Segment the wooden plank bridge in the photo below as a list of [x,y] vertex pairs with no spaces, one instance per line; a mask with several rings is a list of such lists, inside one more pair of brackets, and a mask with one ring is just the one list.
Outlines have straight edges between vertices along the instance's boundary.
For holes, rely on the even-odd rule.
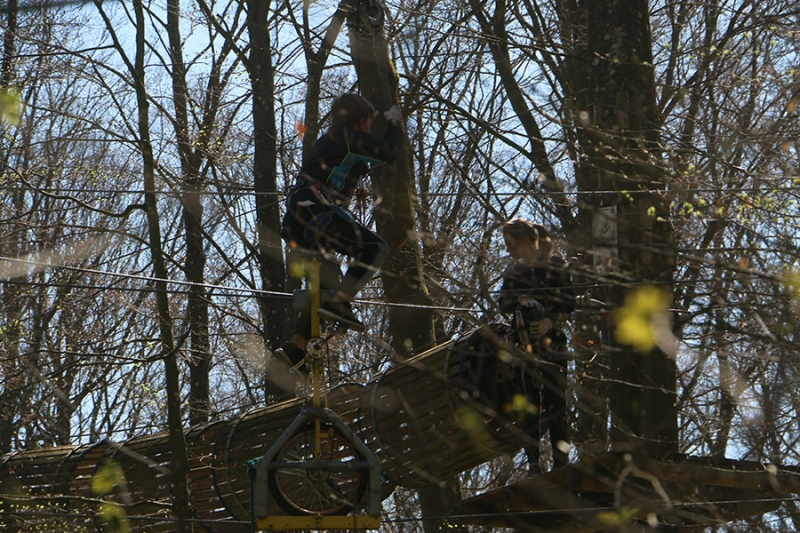
[[[688,531],[774,509],[781,495],[800,493],[800,475],[793,469],[741,462],[682,457],[663,460],[612,453],[465,500],[451,521],[464,525],[581,532],[611,530],[609,519],[615,513],[637,523],[659,522]],[[331,409],[379,459],[389,494],[393,485],[414,488],[431,486],[498,456],[519,451],[525,439],[515,420],[503,419],[481,389],[481,379],[489,367],[508,364],[507,347],[499,338],[497,329],[483,327],[395,365],[365,385],[344,384],[333,389],[328,397]],[[3,531],[106,531],[101,516],[104,503],[112,502],[123,511],[133,532],[166,532],[175,530],[168,477],[171,455],[167,433],[132,438],[126,442],[101,441],[89,444],[21,451],[0,457],[0,525]],[[251,531],[253,500],[247,462],[263,456],[304,409],[305,399],[295,399],[278,404],[254,408],[233,419],[217,421],[188,430],[186,438],[190,465],[189,487],[195,522],[205,531],[224,533]],[[110,492],[98,494],[92,483],[107,465],[114,465],[119,478]],[[513,376],[506,384],[505,393],[510,396],[519,392]]]

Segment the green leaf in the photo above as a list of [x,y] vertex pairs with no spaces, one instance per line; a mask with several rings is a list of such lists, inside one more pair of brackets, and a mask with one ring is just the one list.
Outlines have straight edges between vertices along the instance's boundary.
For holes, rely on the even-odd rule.
[[112,461],[109,461],[99,469],[93,476],[91,480],[91,485],[92,493],[96,495],[104,495],[112,492],[115,486],[123,480],[123,473],[118,464]]
[[600,522],[613,527],[620,527],[625,525],[631,523],[638,513],[638,510],[634,508],[623,507],[615,511],[607,511],[598,513],[597,517]]
[[8,89],[0,92],[0,116],[6,121],[14,125],[19,125],[21,122],[23,104],[19,93],[13,89]]
[[627,295],[624,305],[614,312],[613,317],[616,323],[615,336],[620,343],[634,346],[638,350],[644,353],[651,351],[656,345],[656,337],[657,323],[663,323],[664,315],[668,314],[671,296],[667,291],[653,286],[645,286]]
[[124,508],[119,504],[112,502],[103,502],[100,506],[100,513],[103,520],[108,526],[108,530],[118,533],[129,533],[131,530],[129,522]]

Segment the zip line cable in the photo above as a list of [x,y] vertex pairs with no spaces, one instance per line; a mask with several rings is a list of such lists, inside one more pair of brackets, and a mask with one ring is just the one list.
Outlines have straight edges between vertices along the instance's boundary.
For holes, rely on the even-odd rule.
[[[160,282],[189,287],[200,287],[208,289],[218,289],[228,291],[232,293],[248,293],[254,296],[270,296],[282,298],[293,298],[293,294],[280,291],[271,291],[254,288],[243,288],[171,279],[162,279],[151,276],[121,273],[113,273],[100,270],[82,267],[76,267],[65,265],[57,265],[26,259],[9,257],[0,255],[0,261],[15,262],[47,268],[56,268],[90,274],[95,274],[155,283]],[[473,311],[473,308],[455,308],[447,306],[442,306],[415,304],[408,304],[397,302],[380,302],[369,300],[352,300],[356,303],[378,304],[390,307],[423,308],[435,310]],[[116,290],[115,287],[94,286],[98,289]],[[137,289],[153,292],[159,291],[155,288],[148,289]],[[46,286],[51,284],[42,283]],[[137,290],[131,288],[126,290]]]
[[[526,193],[535,194],[539,196],[563,197],[589,195],[605,195],[625,193],[631,194],[644,193],[669,193],[673,194],[684,193],[714,193],[725,194],[759,192],[800,192],[800,184],[794,185],[795,180],[800,180],[800,176],[788,176],[774,179],[792,181],[792,186],[771,186],[765,185],[761,187],[738,187],[729,190],[718,187],[712,188],[703,187],[693,188],[646,189],[646,190],[607,189],[587,191],[569,191],[557,192],[539,188],[520,191],[493,191],[491,196],[504,197],[514,197]],[[146,191],[138,189],[86,189],[74,188],[42,189],[30,186],[26,187],[3,185],[0,190],[6,192],[40,192],[57,196],[61,194],[91,193],[96,194],[122,194],[143,195]],[[255,191],[243,186],[221,192],[208,190],[200,191],[192,191],[192,195],[209,196],[217,196],[223,194],[246,196],[288,197],[288,193],[281,191]],[[443,197],[465,196],[472,197],[479,197],[474,193],[452,192],[423,192],[417,191],[416,196]],[[156,190],[151,193],[162,196],[181,197],[186,191],[174,190]],[[62,197],[61,200],[70,200],[70,197]]]
[[[55,268],[89,274],[154,283],[160,282],[183,287],[199,287],[216,291],[218,296],[232,296],[245,293],[254,296],[267,296],[288,299],[293,298],[293,293],[260,289],[253,287],[239,287],[172,279],[162,279],[152,276],[105,271],[92,268],[55,264],[28,259],[16,258],[0,255],[0,261],[23,264],[48,269]],[[410,304],[398,302],[388,302],[373,300],[355,299],[354,303],[392,307],[427,309],[441,311],[474,312],[475,308],[456,307],[426,304]],[[142,291],[156,292],[157,288],[118,287],[106,285],[81,285],[45,282],[31,282],[26,280],[17,284],[24,286],[56,286],[129,292]],[[573,284],[573,288],[586,289],[619,286],[619,279],[606,279],[604,283]],[[781,276],[745,271],[743,272],[778,282],[783,282]],[[713,282],[712,278],[673,283],[677,285],[696,285],[703,282]],[[462,291],[450,295],[480,295],[481,291],[476,289],[472,291]],[[704,259],[699,261],[697,257],[693,257],[696,261],[709,264],[714,262]],[[188,292],[168,291],[169,294],[188,294]],[[729,265],[733,270],[742,271],[737,265]],[[0,280],[0,282],[15,283],[12,279]],[[489,291],[493,294],[500,291]],[[581,274],[576,269],[575,274]]]

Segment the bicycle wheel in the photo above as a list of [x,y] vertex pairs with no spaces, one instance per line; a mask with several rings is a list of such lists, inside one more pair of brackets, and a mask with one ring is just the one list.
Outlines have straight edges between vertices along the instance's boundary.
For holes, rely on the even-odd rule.
[[320,434],[319,455],[315,456],[315,430],[312,423],[291,437],[278,453],[275,460],[278,463],[298,463],[298,466],[283,466],[269,469],[268,484],[274,500],[283,511],[290,515],[344,515],[350,512],[361,500],[367,488],[368,477],[363,469],[340,469],[333,465],[329,467],[309,468],[299,463],[316,462],[344,463],[364,460],[349,441],[334,427],[323,424]]

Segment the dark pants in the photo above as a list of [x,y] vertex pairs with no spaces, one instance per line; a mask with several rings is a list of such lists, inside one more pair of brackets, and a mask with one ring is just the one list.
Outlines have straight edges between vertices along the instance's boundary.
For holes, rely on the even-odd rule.
[[[552,448],[554,467],[566,466],[568,462],[568,454],[558,448],[558,443],[562,441],[568,444],[567,393],[567,362],[565,346],[551,345],[550,349],[544,350],[540,354],[541,361],[539,365],[541,384],[540,402],[542,414],[546,419]],[[524,447],[529,463],[533,466],[538,465],[539,457],[539,444],[542,428],[537,419],[535,428],[532,421],[530,426],[525,428],[529,435],[536,441],[536,445]]]
[[385,241],[379,236],[357,221],[350,213],[338,206],[323,203],[311,188],[301,188],[290,195],[287,204],[287,212],[282,223],[282,235],[290,244],[311,251],[325,253],[336,252],[354,259],[343,278],[334,286],[322,287],[341,291],[353,297],[374,275],[386,259],[389,249]]
[[[378,235],[357,221],[350,213],[338,206],[326,203],[309,187],[303,187],[293,192],[287,200],[287,211],[282,224],[281,236],[289,243],[290,247],[300,252],[305,251],[323,257],[323,262],[320,277],[320,288],[343,292],[353,298],[376,273],[387,257],[389,248],[386,242]],[[343,277],[337,264],[324,258],[332,253],[348,256],[353,259]],[[295,329],[297,334],[302,334],[300,330],[310,329],[310,318],[302,313]]]
[[568,454],[557,448],[560,441],[568,444],[567,393],[567,369],[566,350],[563,348],[559,350],[544,354],[545,362],[542,363],[542,404],[544,413],[547,418],[551,444],[553,451],[554,466],[565,466],[568,462]]

